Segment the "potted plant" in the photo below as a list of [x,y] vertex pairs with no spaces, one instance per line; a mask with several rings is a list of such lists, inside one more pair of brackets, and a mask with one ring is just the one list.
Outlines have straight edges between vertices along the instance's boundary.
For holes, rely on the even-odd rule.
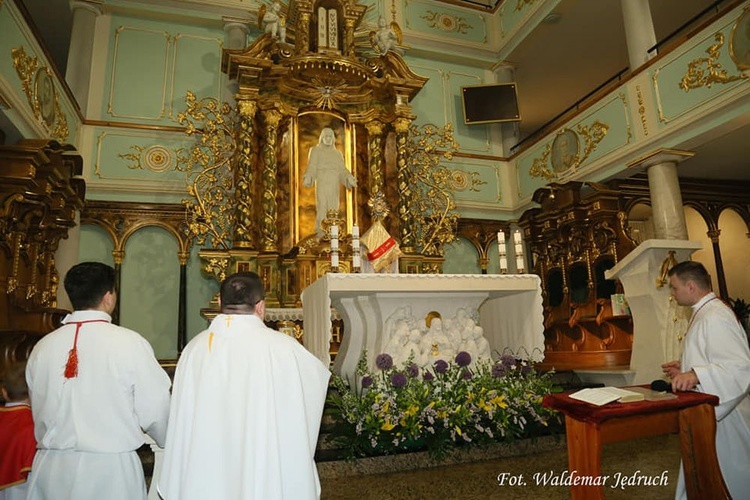
[[740,323],[744,328],[750,342],[750,305],[743,299],[740,298],[736,299],[729,299],[730,304],[732,309],[737,317]]

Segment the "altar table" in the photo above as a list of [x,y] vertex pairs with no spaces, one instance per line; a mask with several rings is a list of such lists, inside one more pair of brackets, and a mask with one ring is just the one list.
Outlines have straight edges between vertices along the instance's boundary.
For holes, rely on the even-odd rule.
[[[730,496],[720,471],[715,448],[716,423],[714,408],[719,402],[717,396],[695,392],[679,392],[676,399],[627,403],[612,403],[599,407],[572,399],[568,394],[553,394],[544,396],[543,406],[565,413],[569,470],[576,471],[578,476],[591,477],[601,477],[601,444],[679,432],[688,499],[728,499]],[[571,487],[572,499],[604,499],[604,486],[580,485]]]
[[330,362],[329,348],[331,337],[331,306],[336,309],[344,321],[344,336],[333,367],[333,371],[353,381],[361,351],[367,350],[369,367],[373,369],[375,357],[381,353],[384,345],[383,336],[386,320],[398,309],[408,305],[414,317],[424,318],[430,311],[437,311],[445,317],[451,317],[459,307],[479,311],[479,323],[492,350],[502,353],[506,350],[521,357],[531,357],[540,362],[544,355],[543,316],[540,278],[536,275],[516,274],[512,275],[376,274],[328,273],[307,287],[302,294],[305,347],[328,366]]

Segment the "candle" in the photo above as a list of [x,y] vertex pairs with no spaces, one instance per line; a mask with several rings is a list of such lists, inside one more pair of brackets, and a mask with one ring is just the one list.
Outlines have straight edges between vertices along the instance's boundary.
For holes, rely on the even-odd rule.
[[331,250],[338,250],[339,248],[339,242],[338,238],[335,237],[331,239],[331,242],[330,247],[331,245]]
[[338,268],[339,264],[339,256],[337,252],[333,252],[331,256],[331,267],[334,268]]
[[516,244],[520,244],[522,240],[521,239],[521,234],[519,230],[516,230],[514,233],[514,241]]
[[502,272],[508,271],[507,270],[507,261],[506,257],[501,257],[500,260],[500,267]]
[[360,234],[359,233],[359,229],[357,224],[355,222],[352,227],[352,238],[354,239],[358,239]]
[[524,260],[522,255],[518,255],[516,261],[517,272],[523,272],[524,270]]
[[339,230],[338,225],[334,224],[330,227],[330,233],[332,238],[338,238],[339,234]]
[[355,254],[352,256],[352,260],[353,266],[355,269],[361,267],[361,261],[360,256],[359,254]]

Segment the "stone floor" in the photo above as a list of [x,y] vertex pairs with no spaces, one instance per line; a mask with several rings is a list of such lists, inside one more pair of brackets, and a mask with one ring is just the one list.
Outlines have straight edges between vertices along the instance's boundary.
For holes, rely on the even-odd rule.
[[[492,499],[536,499],[553,500],[570,498],[569,487],[537,484],[542,482],[544,474],[558,476],[567,472],[567,453],[564,441],[556,446],[542,447],[532,454],[398,472],[371,474],[354,474],[343,477],[329,477],[321,470],[322,500],[454,499],[469,500]],[[602,460],[603,476],[609,475],[605,488],[606,499],[670,499],[674,497],[680,462],[679,441],[677,434],[605,445]],[[617,479],[635,475],[664,477],[667,483],[662,486],[613,487]],[[500,484],[497,477],[506,473],[506,484]],[[513,485],[521,475],[525,485]]]

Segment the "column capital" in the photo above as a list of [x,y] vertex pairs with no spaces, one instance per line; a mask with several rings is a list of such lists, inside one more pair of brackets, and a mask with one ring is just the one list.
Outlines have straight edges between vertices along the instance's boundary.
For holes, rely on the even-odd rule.
[[92,13],[96,16],[103,15],[103,0],[70,0],[69,5],[71,12],[81,9],[86,10]]
[[671,163],[675,164],[695,156],[694,152],[679,150],[664,148],[662,148],[641,157],[628,163],[626,168],[640,168],[647,169],[652,166],[665,163]]
[[224,31],[227,32],[233,29],[241,29],[246,35],[249,31],[249,24],[251,24],[251,20],[247,19],[231,17],[224,16],[222,17],[223,27]]

